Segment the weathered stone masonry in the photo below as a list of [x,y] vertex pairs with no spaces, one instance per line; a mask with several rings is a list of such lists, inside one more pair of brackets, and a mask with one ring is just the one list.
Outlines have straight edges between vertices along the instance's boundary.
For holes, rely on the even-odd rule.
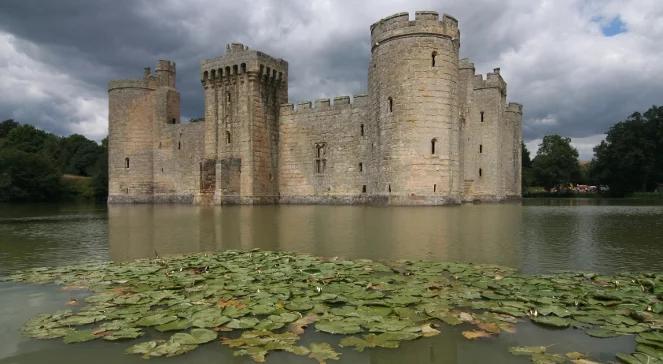
[[436,205],[478,200],[496,201],[520,197],[520,178],[522,105],[506,102],[506,84],[497,68],[486,76],[476,75],[473,63],[459,57],[460,35],[456,18],[427,11],[416,13],[413,21],[406,12],[382,19],[371,26],[371,58],[368,67],[368,95],[344,96],[288,105],[288,63],[239,44],[228,44],[225,55],[202,62],[200,75],[205,99],[204,121],[180,124],[179,95],[175,87],[175,63],[160,60],[154,73],[147,69],[142,80],[113,81],[109,82],[109,202],[244,203],[371,203],[405,205]]

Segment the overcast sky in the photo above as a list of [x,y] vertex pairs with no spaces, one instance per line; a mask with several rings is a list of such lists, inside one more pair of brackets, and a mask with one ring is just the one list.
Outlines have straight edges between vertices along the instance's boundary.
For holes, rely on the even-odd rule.
[[499,66],[508,84],[508,99],[524,104],[524,137],[533,155],[542,136],[553,133],[571,137],[583,159],[591,159],[593,146],[602,139],[609,126],[635,111],[643,111],[653,104],[663,105],[663,0],[491,0],[477,1],[415,0],[399,1],[377,0],[257,0],[245,1],[198,0],[174,1],[1,0],[0,5],[0,120],[11,118],[63,135],[79,133],[98,140],[107,134],[107,80],[140,78],[144,66],[153,66],[159,58],[177,62],[177,83],[182,95],[183,118],[202,116],[203,102],[198,70],[201,59],[222,55],[226,43],[237,41],[287,60],[289,64],[291,102],[366,92],[370,23],[397,12],[433,9],[459,19],[461,32],[461,56],[472,58],[480,74]]

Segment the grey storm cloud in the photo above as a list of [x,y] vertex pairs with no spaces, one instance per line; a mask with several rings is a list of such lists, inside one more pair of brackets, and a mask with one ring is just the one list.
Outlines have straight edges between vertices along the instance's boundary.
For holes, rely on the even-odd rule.
[[143,67],[154,65],[159,58],[177,61],[179,88],[182,94],[183,117],[200,117],[203,105],[199,74],[200,60],[222,55],[226,43],[237,41],[287,60],[290,65],[290,97],[292,101],[365,93],[370,46],[369,25],[381,18],[400,11],[435,10],[453,15],[460,20],[462,56],[471,58],[481,74],[500,66],[509,86],[509,100],[525,104],[524,136],[533,152],[542,135],[557,133],[572,137],[583,158],[591,158],[591,147],[601,139],[609,126],[631,113],[663,102],[663,2],[656,0],[561,0],[553,1],[507,0],[458,1],[332,0],[258,0],[247,2],[207,0],[166,1],[3,0],[0,4],[0,119],[13,118],[61,134],[80,133],[96,139],[104,138],[107,128],[106,84],[109,80],[140,77]]

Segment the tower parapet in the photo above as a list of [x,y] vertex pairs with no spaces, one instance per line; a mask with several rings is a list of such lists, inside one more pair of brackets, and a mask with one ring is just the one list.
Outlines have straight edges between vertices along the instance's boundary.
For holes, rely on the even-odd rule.
[[200,77],[204,87],[207,87],[215,82],[226,80],[238,75],[251,74],[256,75],[265,81],[280,83],[281,82],[287,82],[288,63],[282,59],[278,58],[274,58],[260,51],[252,50],[240,43],[231,43],[226,46],[226,51],[224,55],[211,59],[201,61],[201,70]]
[[501,76],[499,68],[495,68],[493,71],[487,74],[485,80],[481,74],[475,76],[473,84],[474,88],[475,89],[496,88],[500,89],[501,92],[506,93],[507,84]]
[[410,21],[408,12],[398,13],[382,19],[371,26],[371,35],[372,47],[375,47],[381,43],[397,38],[412,36],[435,36],[446,37],[457,41],[460,37],[460,33],[458,27],[458,21],[454,18],[445,14],[440,18],[438,13],[434,11],[417,11],[415,14],[415,20]]

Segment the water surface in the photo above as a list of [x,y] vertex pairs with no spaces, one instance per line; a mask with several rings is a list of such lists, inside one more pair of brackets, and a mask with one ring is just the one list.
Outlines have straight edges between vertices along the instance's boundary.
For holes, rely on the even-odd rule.
[[[401,259],[445,260],[506,265],[531,273],[577,270],[611,273],[619,271],[663,271],[663,206],[628,200],[551,200],[541,199],[509,204],[472,204],[455,207],[291,206],[249,206],[211,207],[168,205],[123,205],[119,206],[69,205],[0,205],[0,276],[21,268],[70,264],[89,261],[125,260],[191,252],[255,248],[303,252],[321,256],[386,260]],[[362,353],[344,349],[341,363],[497,363],[528,362],[523,358],[512,357],[506,349],[512,345],[537,345],[555,343],[554,352],[587,350],[595,359],[612,360],[615,352],[633,350],[633,338],[593,339],[576,330],[546,330],[524,322],[515,334],[502,334],[496,339],[472,342],[460,338],[461,328],[444,328],[442,336],[405,343],[399,350],[368,350]],[[19,331],[23,322],[38,313],[61,309],[68,298],[81,293],[61,291],[57,286],[40,286],[0,283],[0,364],[21,363],[145,362],[138,357],[122,354],[129,344],[98,342],[68,346],[58,341],[38,341],[21,337]],[[206,345],[193,353],[167,362],[200,363],[212,362],[249,363],[250,359],[233,357],[231,351],[219,345]],[[312,361],[285,354],[268,356],[273,363],[303,363]],[[304,342],[338,340],[335,336],[310,332],[305,335]]]

